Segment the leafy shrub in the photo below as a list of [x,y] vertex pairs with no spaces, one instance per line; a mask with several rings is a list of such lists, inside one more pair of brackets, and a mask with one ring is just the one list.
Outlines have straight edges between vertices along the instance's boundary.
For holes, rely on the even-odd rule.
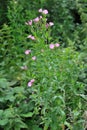
[[[14,71],[17,71],[18,66],[20,66],[21,62],[21,61],[23,58],[21,54],[21,52],[23,52],[22,43],[20,46],[19,44],[17,45],[15,44],[15,40],[13,35],[12,34],[13,31],[12,30],[13,28],[12,27],[5,24],[4,24],[2,29],[0,31],[0,43],[1,41],[0,46],[1,53],[0,57],[0,61],[1,61],[0,65],[2,76],[4,73],[4,76],[9,78],[13,77],[11,78],[15,77],[16,72]],[[10,76],[12,77],[9,77]]]

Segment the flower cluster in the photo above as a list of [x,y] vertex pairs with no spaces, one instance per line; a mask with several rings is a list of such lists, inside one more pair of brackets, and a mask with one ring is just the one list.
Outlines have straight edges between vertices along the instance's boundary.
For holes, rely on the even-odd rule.
[[[38,16],[40,17],[37,17],[34,19],[24,23],[27,25],[30,25],[31,26],[34,21],[36,23],[40,21],[40,19],[44,18],[42,16]],[[37,11],[43,14],[48,14],[48,10],[45,9],[45,10],[40,9]],[[52,22],[50,22],[46,24],[46,27],[53,26],[55,24]]]
[[34,56],[33,55],[32,60],[36,60],[36,56]]
[[42,10],[42,8],[37,11],[43,14],[48,14],[48,10],[44,9],[46,10]]
[[[43,16],[39,16],[27,22],[25,22],[25,24],[33,27],[33,23],[35,23],[37,25],[38,24],[38,26],[37,27],[39,27],[39,30],[41,28],[42,29],[42,27],[40,27],[41,26],[41,23],[44,23],[45,25],[44,27],[46,27],[48,29],[48,27],[50,27],[53,26],[54,24],[53,22],[49,22],[48,24],[46,21],[47,21],[47,18]],[[45,10],[39,9],[38,12],[42,13],[42,14],[48,14],[48,10],[45,9]],[[35,37],[31,35],[28,35],[28,37],[27,38],[31,39],[31,40],[36,40],[36,38],[35,38],[37,36],[35,35]],[[31,28],[33,30],[32,32],[34,32],[34,30],[33,30],[34,28],[33,29]],[[41,19],[43,19],[41,20]],[[41,23],[40,22],[41,21]],[[45,19],[45,20],[44,19]],[[45,21],[45,22],[44,22]],[[39,23],[39,24],[38,23]],[[35,34],[35,33],[34,33]]]
[[54,49],[55,47],[59,47],[61,45],[59,43],[53,44],[52,42],[49,46],[50,49]]
[[32,26],[33,22],[35,23],[39,22],[42,18],[42,16],[41,16],[34,18],[34,19],[24,23],[27,25],[28,25]]
[[[25,53],[27,55],[29,55],[31,52],[31,50],[26,50]],[[34,56],[33,55],[32,60],[36,60],[36,56]],[[26,69],[26,66],[24,66],[20,68],[25,69]]]

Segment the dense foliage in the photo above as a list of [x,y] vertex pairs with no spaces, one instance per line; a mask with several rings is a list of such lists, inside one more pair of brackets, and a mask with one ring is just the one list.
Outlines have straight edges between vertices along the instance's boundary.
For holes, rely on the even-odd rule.
[[0,25],[1,23],[0,30],[0,129],[3,130],[60,130],[83,130],[87,128],[87,36],[87,11],[86,7],[87,3],[86,0],[81,1],[79,0],[72,1],[74,0],[56,0],[33,0],[35,1],[29,0],[5,0],[5,3],[1,0],[0,3],[1,6],[0,11]]

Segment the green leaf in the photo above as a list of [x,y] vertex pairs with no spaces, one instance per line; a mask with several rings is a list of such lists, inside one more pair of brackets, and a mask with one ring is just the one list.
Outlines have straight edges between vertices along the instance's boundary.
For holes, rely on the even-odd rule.
[[17,85],[15,84],[19,81],[16,80],[12,80],[14,81],[9,82],[10,86],[12,86]]
[[25,114],[21,114],[22,117],[32,117],[33,115],[33,113],[31,112]]
[[6,109],[3,114],[4,117],[6,118],[13,117],[13,114],[11,109]]
[[[15,130],[20,130],[20,128],[27,128],[27,126],[23,121],[22,122],[20,118],[16,118],[18,119],[15,119],[15,124],[16,122],[15,126]],[[16,124],[17,124],[17,125],[16,126]]]
[[12,102],[14,101],[16,97],[12,95],[6,95],[5,100],[7,101],[8,100]]
[[2,116],[3,112],[3,110],[0,110],[0,118]]
[[66,120],[64,124],[71,130],[72,128],[70,124],[70,122],[69,124]]
[[10,85],[9,84],[6,79],[2,78],[0,80],[0,87],[2,88],[6,88]]
[[0,97],[0,102],[4,102],[4,98],[2,97]]
[[8,119],[2,119],[4,120],[0,120],[0,125],[3,126],[7,124],[8,123]]
[[24,92],[24,88],[22,87],[16,87],[13,89],[15,93],[20,93]]

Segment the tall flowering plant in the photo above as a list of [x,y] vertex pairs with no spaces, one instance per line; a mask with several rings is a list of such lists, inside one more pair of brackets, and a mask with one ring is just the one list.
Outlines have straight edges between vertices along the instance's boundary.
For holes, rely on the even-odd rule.
[[[14,54],[9,61],[13,62],[13,60],[16,64],[15,70],[17,74],[15,77],[18,81],[13,81],[4,79],[0,79],[0,129],[11,130],[13,129],[18,130],[24,129],[31,130],[66,130],[64,129],[77,130],[82,129],[82,122],[81,117],[83,110],[83,106],[87,107],[86,106],[83,101],[84,98],[86,102],[86,99],[84,94],[84,85],[78,81],[79,72],[82,68],[82,64],[79,58],[79,53],[74,51],[73,47],[61,48],[59,43],[53,42],[54,41],[51,36],[51,27],[55,24],[52,22],[48,22],[47,18],[48,10],[39,9],[38,11],[41,15],[33,19],[26,22],[27,27],[30,27],[31,31],[27,36],[30,46],[21,46],[20,51],[22,48],[24,53],[17,54],[16,49]],[[14,60],[15,55],[17,55],[17,62]],[[12,75],[15,71],[13,71],[13,67],[11,67]],[[14,47],[12,45],[13,50],[14,52]],[[7,41],[6,43],[5,42],[7,48]],[[9,39],[9,44],[11,41]],[[11,54],[9,51],[8,54]]]
[[29,26],[30,26],[31,32],[33,34],[29,34],[27,38],[31,39],[32,40],[36,40],[34,41],[41,44],[46,43],[50,43],[52,39],[51,35],[51,31],[50,27],[54,25],[54,23],[52,22],[48,22],[47,19],[48,10],[44,9],[46,10],[39,9],[38,12],[42,15],[40,15],[32,20],[30,20],[24,23]]
[[[29,68],[31,64],[35,65],[37,61],[38,60],[37,57],[41,52],[42,56],[44,54],[44,50],[47,49],[49,51],[48,49],[51,49],[52,50],[59,47],[61,45],[58,43],[51,43],[52,38],[51,35],[51,26],[55,25],[54,24],[53,22],[48,22],[47,19],[48,10],[46,9],[42,10],[44,9],[39,9],[38,12],[42,14],[37,17],[33,19],[26,22],[25,23],[29,28],[30,26],[31,31],[31,35],[30,33],[27,37],[30,41],[30,43],[31,43],[33,47],[32,50],[28,48],[29,49],[25,50],[25,53],[27,61],[24,62],[27,64],[21,67],[24,70],[28,69],[27,66],[29,66]],[[30,87],[33,85],[32,82],[29,81],[28,84],[29,88]],[[31,71],[32,70],[33,72],[32,68],[31,70],[28,70]],[[36,76],[34,75],[33,75],[34,77],[33,78]],[[36,62],[32,62],[35,61],[36,61]],[[48,43],[50,44],[47,44]],[[30,57],[32,58],[29,58]]]
[[[31,103],[28,101],[32,101],[34,103],[33,112],[32,112],[35,116],[34,120],[32,117],[32,120],[36,121],[36,118],[38,114],[39,120],[37,120],[38,128],[38,129],[41,128],[45,130],[52,129],[50,130],[55,130],[59,129],[60,130],[64,130],[66,126],[71,130],[72,130],[73,127],[71,123],[70,125],[71,120],[75,123],[77,119],[77,117],[74,117],[74,113],[77,107],[78,111],[80,109],[78,105],[80,103],[82,103],[81,100],[80,96],[77,97],[76,94],[79,95],[78,88],[83,91],[83,85],[77,81],[79,73],[80,65],[77,64],[79,64],[78,53],[77,53],[73,50],[74,49],[69,47],[65,48],[61,48],[59,43],[53,42],[53,40],[51,36],[51,27],[55,24],[52,22],[47,23],[47,18],[48,10],[39,9],[38,11],[43,15],[41,15],[32,20],[27,21],[25,24],[31,28],[31,32],[27,37],[32,45],[32,47],[25,50],[26,64],[27,65],[22,66],[22,70],[24,71],[23,78],[23,84],[27,86],[26,90],[29,92],[29,97],[26,97],[27,103]],[[67,117],[67,115],[69,115],[72,114],[73,116],[71,117]],[[78,113],[78,117],[82,116],[81,115],[81,113]],[[49,44],[47,44],[47,39],[48,41]],[[25,79],[24,80],[24,76],[25,74]],[[32,125],[34,125],[33,122]],[[70,102],[69,104],[67,103]]]

